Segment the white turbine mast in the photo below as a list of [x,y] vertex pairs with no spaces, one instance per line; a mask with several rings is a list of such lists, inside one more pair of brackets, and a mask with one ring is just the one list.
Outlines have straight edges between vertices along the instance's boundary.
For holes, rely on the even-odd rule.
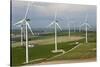
[[88,23],[88,15],[86,15],[85,19],[85,23],[84,23],[80,26],[85,26],[86,35],[85,39],[86,37],[86,43],[88,43],[88,32],[87,34],[88,30],[88,27],[92,28],[91,27]]
[[57,19],[57,11],[56,9],[54,16],[54,20],[51,22],[52,23],[47,26],[50,27],[52,25],[54,25],[55,35],[55,50],[52,51],[53,53],[62,52],[64,53],[65,51],[61,49],[58,50],[57,45],[57,26],[62,32],[62,30],[58,23],[56,22],[58,22]]

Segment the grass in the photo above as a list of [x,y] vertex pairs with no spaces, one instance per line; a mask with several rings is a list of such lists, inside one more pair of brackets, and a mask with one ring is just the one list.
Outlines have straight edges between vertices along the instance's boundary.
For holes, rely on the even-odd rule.
[[[54,50],[54,44],[49,44],[51,45],[39,45],[33,48],[29,48],[29,57],[30,61],[35,59],[42,58],[49,58],[55,55],[59,54],[60,53],[56,53],[56,54],[51,52],[51,50]],[[12,65],[14,66],[18,65],[22,65],[25,61],[25,48],[23,47],[13,47],[12,50]],[[59,43],[58,49],[64,49],[66,51],[74,47],[75,46],[77,45],[73,44],[72,46],[72,43],[68,43],[64,42],[66,43]]]
[[[93,32],[90,32],[88,33],[88,43],[87,44],[85,43],[85,38],[76,41],[79,42],[81,45],[73,50],[65,54],[58,57],[55,57],[54,59],[51,59],[51,60],[71,60],[71,59],[88,59],[88,58],[96,58],[96,33]],[[72,35],[75,35],[75,34],[72,34]],[[83,34],[81,36],[83,36]],[[84,36],[85,37],[85,35]],[[50,61],[50,60],[49,61]]]
[[96,44],[94,43],[89,43],[87,44],[81,43],[81,45],[75,49],[71,51],[70,52],[60,56],[52,59],[53,60],[69,60],[78,59],[82,59],[95,58],[96,56]]
[[[66,41],[66,42],[57,43],[59,44],[58,47],[60,49],[65,49],[63,50],[67,51],[74,47],[75,45],[76,47],[75,42],[78,41],[81,45],[82,43],[82,45],[78,47],[74,50],[70,52],[59,57],[57,57],[51,60],[60,60],[75,59],[83,59],[96,57],[96,33],[94,32],[88,32],[88,39],[89,43],[87,45],[85,42],[85,38],[78,40],[71,41],[67,41],[69,39],[65,39]],[[54,49],[54,41],[52,44],[42,45],[37,45],[33,48],[29,48],[29,58],[30,62],[32,60],[43,58],[50,58],[54,56],[60,54],[58,53],[55,54],[50,51]],[[12,56],[11,54],[12,58],[12,66],[18,66],[23,65],[23,64],[25,61],[25,47],[23,47],[17,46],[18,44],[19,46],[20,42],[17,42],[14,44],[18,47],[14,47],[10,48],[12,49]],[[52,34],[50,32],[50,36],[48,33],[48,35],[43,37],[44,36],[40,36],[33,39],[35,40],[39,40],[38,39],[42,40],[46,40],[50,38],[51,38]],[[78,37],[76,36],[80,37],[78,36],[82,37],[85,37],[85,32],[75,33],[72,32],[71,35],[71,37],[75,36]],[[68,33],[64,32],[62,35],[63,36],[68,36]],[[37,62],[32,62],[32,64],[39,63]],[[60,32],[58,36],[61,36],[61,33]],[[64,39],[60,39],[63,40],[64,40]],[[42,62],[42,61],[38,61],[41,62]],[[40,44],[42,44],[41,42]],[[44,61],[46,60],[42,60]]]

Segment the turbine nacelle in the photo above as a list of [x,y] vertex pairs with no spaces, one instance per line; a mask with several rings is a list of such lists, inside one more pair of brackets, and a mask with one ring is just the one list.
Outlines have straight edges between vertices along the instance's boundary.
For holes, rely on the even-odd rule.
[[50,22],[52,23],[47,26],[49,27],[53,25],[56,25],[62,32],[62,30],[58,23],[57,22],[59,21],[52,21],[54,22]]
[[80,27],[82,26],[86,26],[90,28],[92,27],[87,23],[83,23]]
[[28,21],[30,21],[30,19],[23,19],[14,24],[15,25],[20,25],[22,27],[25,25],[27,25],[29,29],[33,36],[35,34],[33,33]]

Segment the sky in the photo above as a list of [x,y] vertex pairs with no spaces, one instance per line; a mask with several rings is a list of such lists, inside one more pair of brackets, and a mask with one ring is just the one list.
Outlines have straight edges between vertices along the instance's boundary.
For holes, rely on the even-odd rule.
[[[30,3],[30,6],[29,11],[27,17],[28,18],[31,20],[29,23],[32,28],[46,28],[54,19],[54,14],[56,10],[57,12],[57,20],[59,21],[58,23],[61,27],[62,29],[66,29],[68,26],[67,25],[69,22],[72,29],[74,24],[77,27],[84,23],[85,23],[85,18],[87,14],[88,16],[88,24],[91,25],[92,29],[95,29],[96,27],[96,6],[94,5],[85,5],[75,4],[59,3],[55,3],[39,2],[31,2],[22,1],[12,0],[12,25],[19,21],[20,20],[24,18],[28,2],[29,3]],[[16,26],[13,26],[11,27],[15,29],[19,27]]]

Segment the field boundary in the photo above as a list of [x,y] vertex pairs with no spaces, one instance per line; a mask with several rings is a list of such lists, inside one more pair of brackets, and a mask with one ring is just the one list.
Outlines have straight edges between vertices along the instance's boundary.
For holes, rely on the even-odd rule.
[[68,53],[81,45],[83,44],[80,44],[72,48],[64,53],[62,53],[60,54],[47,59],[45,60],[50,60],[54,58],[58,57],[67,53]]

